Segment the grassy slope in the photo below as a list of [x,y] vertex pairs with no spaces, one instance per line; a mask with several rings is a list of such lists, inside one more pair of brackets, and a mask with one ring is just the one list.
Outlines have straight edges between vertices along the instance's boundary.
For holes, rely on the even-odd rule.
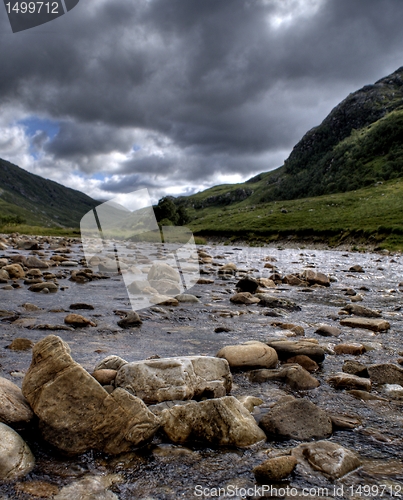
[[356,242],[369,242],[381,248],[399,249],[403,250],[403,179],[395,179],[379,185],[345,193],[326,195],[318,197],[284,201],[277,201],[253,206],[247,200],[227,207],[209,207],[202,210],[191,210],[193,221],[189,225],[196,234],[235,237],[242,239],[268,241],[291,236],[297,238],[317,238],[334,245],[353,237]]

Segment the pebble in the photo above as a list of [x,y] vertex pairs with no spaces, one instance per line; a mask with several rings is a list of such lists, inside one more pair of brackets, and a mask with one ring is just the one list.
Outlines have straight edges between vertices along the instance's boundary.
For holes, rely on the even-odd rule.
[[81,327],[86,327],[90,326],[95,327],[97,323],[95,323],[89,319],[84,317],[84,316],[77,314],[70,314],[66,316],[64,320],[65,324],[73,326],[74,328]]
[[294,469],[297,463],[296,457],[289,455],[269,459],[253,469],[253,472],[257,481],[261,484],[267,484],[273,481],[280,481],[284,479],[290,475]]

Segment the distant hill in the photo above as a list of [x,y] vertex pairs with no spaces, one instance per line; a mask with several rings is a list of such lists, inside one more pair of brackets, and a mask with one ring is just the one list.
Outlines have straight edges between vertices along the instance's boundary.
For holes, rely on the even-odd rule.
[[216,186],[193,196],[178,198],[176,202],[199,210],[211,206],[220,207],[237,204],[251,205],[278,200],[289,200],[352,191],[392,179],[403,177],[403,66],[390,75],[351,94],[332,110],[320,125],[308,131],[293,149],[289,157],[281,167],[272,171],[262,173],[241,184]]
[[100,203],[81,192],[61,185],[55,182],[30,173],[0,158],[0,219],[9,216],[18,217],[30,225],[64,227],[78,227],[82,216]]

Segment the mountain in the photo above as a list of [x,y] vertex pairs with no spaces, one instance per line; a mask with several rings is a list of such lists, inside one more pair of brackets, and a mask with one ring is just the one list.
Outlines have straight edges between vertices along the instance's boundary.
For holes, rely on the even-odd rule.
[[78,227],[82,216],[100,203],[79,191],[65,187],[55,182],[30,173],[0,158],[0,218],[14,217],[30,225],[62,227]]
[[241,184],[216,186],[193,196],[177,198],[177,203],[192,207],[197,210],[212,206],[227,206],[239,203],[251,205],[278,200],[289,200],[351,191],[392,179],[403,177],[403,66],[390,75],[351,94],[332,110],[320,125],[308,131],[293,149],[289,157],[281,167],[272,171],[262,173]]

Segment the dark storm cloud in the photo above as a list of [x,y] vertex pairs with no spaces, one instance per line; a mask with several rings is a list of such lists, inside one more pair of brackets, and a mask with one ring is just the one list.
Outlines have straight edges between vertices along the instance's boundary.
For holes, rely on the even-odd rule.
[[[118,152],[128,157],[113,168],[115,173],[133,175],[129,184],[135,183],[137,174],[171,177],[171,185],[183,180],[213,179],[216,173],[239,173],[245,176],[280,165],[279,152],[288,152],[307,129],[319,123],[346,94],[387,74],[403,64],[403,6],[400,0],[143,0],[132,2],[125,0],[85,0],[65,16],[41,28],[2,38],[0,92],[1,102],[22,106],[27,112],[45,115],[61,121],[60,132],[54,140],[45,144],[45,154],[80,165],[80,157],[85,157],[81,169],[89,174],[100,164],[90,160],[92,156]],[[143,149],[137,155],[130,152],[134,139],[134,130],[141,130],[152,146]],[[117,182],[103,186],[114,192],[125,184]],[[2,31],[10,30],[3,16],[1,26]]]

